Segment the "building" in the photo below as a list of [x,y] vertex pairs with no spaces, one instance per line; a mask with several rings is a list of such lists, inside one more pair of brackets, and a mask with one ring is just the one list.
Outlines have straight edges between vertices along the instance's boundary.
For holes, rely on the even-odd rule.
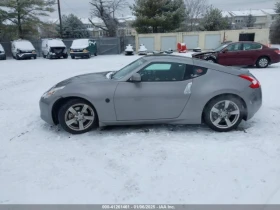
[[265,28],[269,28],[275,19],[278,14],[273,10],[275,9],[263,9],[259,10],[250,10],[230,11],[223,11],[222,13],[223,17],[227,17],[231,20],[233,28],[234,29],[238,29],[247,28],[248,15],[252,15],[253,16],[255,20],[253,28],[258,28],[260,29]]

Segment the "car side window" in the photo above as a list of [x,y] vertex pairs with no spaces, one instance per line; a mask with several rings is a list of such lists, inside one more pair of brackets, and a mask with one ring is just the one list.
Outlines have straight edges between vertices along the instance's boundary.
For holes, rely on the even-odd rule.
[[244,43],[244,50],[246,51],[251,50],[255,50],[263,48],[262,47],[262,45],[257,43]]
[[232,44],[227,47],[226,49],[230,52],[238,51],[242,51],[242,43],[235,43],[237,44]]
[[194,78],[202,76],[206,74],[208,69],[203,67],[195,66],[193,66],[192,71],[191,78]]
[[151,82],[170,81],[180,81],[184,80],[185,76],[186,64],[166,62],[160,62],[156,63],[152,63],[145,67],[137,73],[141,74],[141,78],[142,82]]

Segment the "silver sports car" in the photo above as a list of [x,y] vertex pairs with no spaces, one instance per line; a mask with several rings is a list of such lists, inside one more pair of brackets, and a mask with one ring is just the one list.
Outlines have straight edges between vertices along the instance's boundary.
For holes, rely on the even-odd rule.
[[142,57],[116,72],[106,72],[86,74],[67,79],[59,83],[42,95],[40,102],[41,118],[51,124],[59,124],[67,131],[73,134],[79,134],[87,132],[98,126],[119,125],[154,124],[206,124],[215,131],[224,132],[235,129],[242,120],[250,120],[262,105],[262,93],[259,81],[247,70],[223,66],[205,61],[178,56],[162,55]]

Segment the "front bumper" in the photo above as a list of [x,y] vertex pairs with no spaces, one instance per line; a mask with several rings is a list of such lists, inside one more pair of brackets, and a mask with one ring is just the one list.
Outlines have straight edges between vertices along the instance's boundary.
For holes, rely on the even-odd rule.
[[55,58],[68,57],[68,54],[66,53],[51,53],[49,54],[50,58]]
[[17,55],[20,59],[33,58],[37,57],[37,54],[35,53],[18,53]]
[[5,60],[6,58],[6,54],[0,54],[0,60]]
[[86,57],[90,56],[90,54],[88,51],[87,53],[83,52],[70,52],[70,56],[78,57],[82,57],[86,56]]
[[40,109],[40,113],[41,119],[42,119],[46,122],[51,125],[55,125],[55,124],[53,120],[52,113],[52,106],[51,101],[42,97],[40,100],[39,105]]

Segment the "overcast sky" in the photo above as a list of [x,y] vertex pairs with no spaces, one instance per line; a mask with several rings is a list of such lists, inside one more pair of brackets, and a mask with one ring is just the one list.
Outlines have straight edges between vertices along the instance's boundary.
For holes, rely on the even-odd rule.
[[[277,0],[208,0],[209,4],[211,4],[216,7],[220,9],[228,11],[235,10],[239,10],[260,9],[265,9],[274,8],[274,5]],[[61,2],[61,8],[62,14],[67,14],[72,13],[82,18],[86,18],[89,17],[90,11],[90,6],[89,1],[91,0],[60,0]],[[122,10],[123,15],[129,15],[131,10],[127,9],[123,11]],[[57,12],[56,12],[51,15],[51,16],[55,18],[58,17]],[[131,4],[135,1],[133,0],[126,0]]]

